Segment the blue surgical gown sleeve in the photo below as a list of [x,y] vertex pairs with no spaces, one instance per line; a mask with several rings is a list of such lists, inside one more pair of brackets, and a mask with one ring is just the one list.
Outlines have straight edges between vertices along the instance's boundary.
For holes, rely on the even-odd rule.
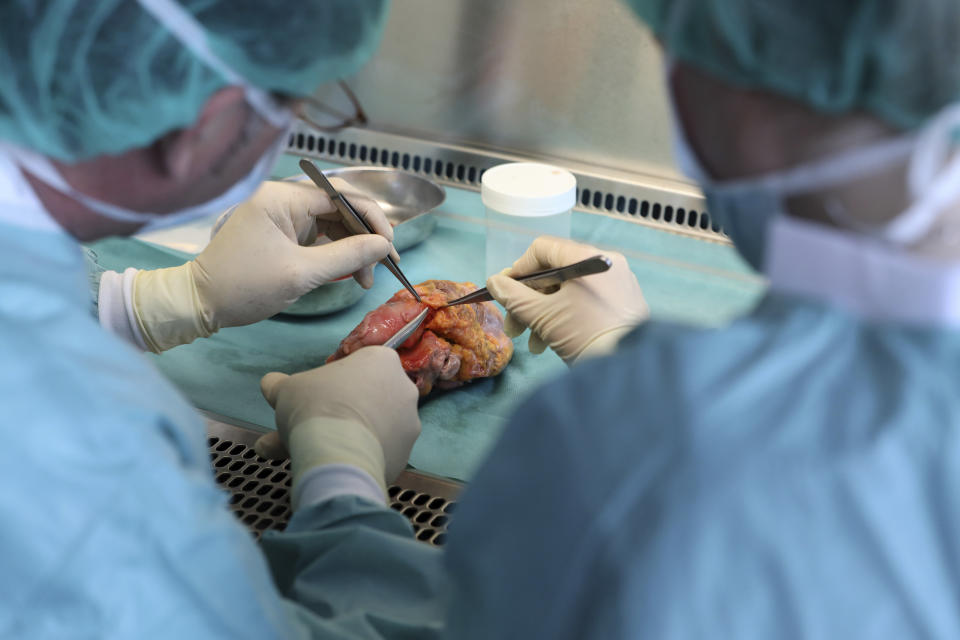
[[82,248],[89,289],[92,313],[96,317],[98,314],[98,309],[100,284],[105,269],[98,264],[95,252],[87,247]]
[[956,497],[960,479],[960,332],[875,325],[823,306],[771,296],[750,316],[725,329],[705,330],[653,323],[629,336],[616,356],[583,363],[563,379],[545,387],[520,408],[462,498],[448,542],[446,562],[451,582],[450,638],[694,638],[783,639],[960,637],[960,501]]
[[310,626],[330,634],[322,637],[365,638],[439,638],[445,613],[446,593],[440,550],[415,540],[409,523],[406,518],[392,510],[358,497],[342,496],[299,510],[282,533],[268,532],[261,542],[280,594],[310,610]]
[[214,483],[204,425],[194,410],[144,356],[101,329],[89,312],[89,289],[80,248],[65,235],[0,226],[0,396],[2,400],[0,474],[0,638],[362,638],[429,637],[439,624],[440,563],[436,551],[414,541],[408,524],[400,514],[358,499],[343,496],[297,513],[287,531],[266,542],[271,562],[227,507],[225,494]]

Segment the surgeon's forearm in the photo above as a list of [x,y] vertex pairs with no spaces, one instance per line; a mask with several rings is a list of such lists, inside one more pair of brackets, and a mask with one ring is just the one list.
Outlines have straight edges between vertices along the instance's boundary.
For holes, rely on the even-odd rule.
[[136,324],[148,349],[156,353],[184,344],[188,344],[201,337],[208,337],[217,331],[219,327],[202,305],[190,261],[179,266],[160,269],[139,271],[133,279],[131,298],[128,302],[131,306]]
[[132,268],[128,268],[122,273],[111,271],[104,271],[101,275],[98,289],[97,302],[97,313],[100,324],[106,329],[141,350],[147,350],[147,346],[136,320],[133,310],[132,300],[133,282],[139,270]]
[[[293,517],[284,532],[266,532],[260,544],[281,595],[320,615],[324,637],[360,637],[356,621],[363,619],[363,637],[375,638],[398,637],[437,638],[443,633],[448,591],[440,549],[415,540],[410,523],[404,516],[380,504],[356,497],[342,496],[299,510]],[[321,629],[311,629],[319,637]]]
[[83,250],[90,290],[92,315],[97,318],[102,327],[143,351],[147,348],[133,315],[130,302],[132,294],[132,282],[138,270],[130,268],[123,273],[104,269],[97,261],[96,252],[84,246]]
[[218,327],[208,320],[200,302],[188,263],[177,267],[152,270],[127,269],[122,273],[106,270],[97,275],[100,279],[95,301],[96,314],[102,326],[141,350],[158,353],[176,346],[189,343],[198,338],[212,335]]
[[97,300],[97,316],[103,327],[141,350],[158,353],[176,346],[189,343],[199,337],[207,337],[215,331],[205,320],[188,264],[176,267],[152,270],[126,269],[123,273],[104,271],[100,276]]
[[296,483],[295,494],[292,498],[292,502],[298,511],[340,496],[356,496],[377,504],[386,505],[383,491],[379,484],[369,473],[357,467],[346,464],[328,464],[311,468],[303,473]]

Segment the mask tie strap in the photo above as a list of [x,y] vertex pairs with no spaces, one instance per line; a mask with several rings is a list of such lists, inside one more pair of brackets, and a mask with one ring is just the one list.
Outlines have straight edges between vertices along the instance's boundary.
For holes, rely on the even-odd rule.
[[714,187],[725,190],[754,190],[759,183],[784,195],[798,195],[814,193],[820,189],[839,186],[876,173],[910,157],[916,143],[914,135],[909,135],[870,144],[821,160],[799,165],[792,168],[748,178],[715,183]]

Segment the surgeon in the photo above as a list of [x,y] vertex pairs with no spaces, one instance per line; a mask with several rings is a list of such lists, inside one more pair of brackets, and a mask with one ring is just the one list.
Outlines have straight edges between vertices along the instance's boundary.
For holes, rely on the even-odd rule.
[[[272,315],[320,283],[351,274],[368,287],[372,265],[392,252],[390,226],[375,204],[360,204],[379,235],[347,238],[328,199],[313,187],[263,181],[303,98],[321,84],[354,72],[373,52],[387,16],[382,0],[302,0],[290,2],[191,0],[43,0],[5,3],[0,8],[0,405],[3,409],[0,465],[0,638],[240,638],[367,637],[386,631],[421,634],[441,619],[441,576],[436,552],[413,541],[405,518],[384,508],[384,487],[402,470],[418,432],[417,393],[392,350],[371,347],[328,367],[290,377],[271,373],[263,387],[286,423],[284,446],[292,454],[296,513],[286,532],[275,536],[269,562],[229,511],[210,469],[204,422],[139,351],[159,351]],[[175,269],[101,274],[93,316],[81,241],[154,229],[232,208],[232,215],[201,256]],[[366,585],[374,572],[397,598],[383,599],[376,590],[343,590],[343,584]],[[321,247],[308,246],[320,233],[335,241]],[[402,539],[400,555],[379,539]]]
[[[606,274],[564,284],[555,294],[539,294],[506,276],[569,263],[597,251],[574,242],[541,237],[506,275],[491,277],[487,284],[509,313],[508,330],[529,328],[531,351],[549,347],[572,366],[569,375],[543,388],[521,406],[465,492],[454,518],[445,551],[444,636],[450,638],[778,638],[960,638],[960,333],[960,50],[960,4],[947,0],[829,1],[632,0],[631,5],[658,37],[665,51],[664,81],[674,112],[676,158],[705,193],[710,214],[724,229],[743,259],[769,277],[770,289],[752,312],[719,330],[648,320],[640,287],[620,255]],[[296,392],[309,381],[300,374],[264,385],[276,402],[281,435],[293,446],[299,438]],[[391,562],[355,593],[381,588],[385,599],[409,595],[385,589],[403,570]],[[365,547],[406,557],[405,536],[382,536]],[[379,523],[353,521],[357,535],[384,532]]]
[[[504,276],[491,277],[487,285],[512,316],[511,327],[529,326],[532,346],[547,345],[573,365],[570,375],[538,392],[519,410],[466,492],[449,537],[447,565],[454,595],[448,636],[459,638],[960,638],[960,154],[960,4],[949,0],[828,1],[824,0],[632,0],[631,5],[664,45],[666,90],[674,107],[676,158],[705,192],[709,214],[722,226],[743,258],[769,278],[769,291],[752,312],[719,330],[652,321],[623,336],[643,299],[624,269],[566,284],[554,295],[540,295]],[[513,276],[594,253],[572,242],[542,238],[511,268]],[[615,355],[594,358],[598,341],[616,343]]]

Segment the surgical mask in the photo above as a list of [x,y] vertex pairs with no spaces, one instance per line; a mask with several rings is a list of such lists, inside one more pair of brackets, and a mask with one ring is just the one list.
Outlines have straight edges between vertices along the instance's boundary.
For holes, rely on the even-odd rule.
[[153,231],[178,225],[196,219],[219,213],[248,198],[269,175],[275,161],[283,146],[286,136],[282,135],[258,161],[246,176],[223,193],[206,202],[169,213],[154,213],[135,211],[96,199],[81,192],[69,185],[48,158],[20,148],[0,145],[0,150],[6,151],[16,164],[27,170],[38,179],[104,217],[121,222],[144,223],[138,233]]
[[170,213],[140,212],[102,201],[82,193],[68,183],[48,158],[25,149],[9,145],[0,145],[0,151],[4,151],[20,166],[48,185],[82,204],[87,208],[107,218],[121,222],[142,223],[141,233],[178,225],[192,220],[221,212],[249,197],[269,175],[274,163],[282,148],[293,120],[293,112],[279,106],[268,94],[250,84],[241,76],[229,67],[209,48],[202,28],[184,8],[172,0],[138,0],[143,9],[149,12],[175,37],[195,55],[234,84],[244,87],[246,100],[257,115],[283,132],[245,176],[222,194],[206,202]]
[[825,210],[838,226],[852,229],[894,246],[905,247],[915,243],[929,233],[945,209],[960,200],[960,156],[947,162],[954,147],[953,134],[960,125],[960,105],[951,105],[931,120],[920,132],[865,146],[821,160],[749,178],[721,181],[713,179],[701,164],[687,140],[673,103],[669,83],[665,83],[673,111],[673,137],[675,158],[682,172],[699,183],[706,197],[709,215],[724,230],[745,260],[758,270],[764,265],[767,232],[770,223],[776,216],[787,215],[786,200],[791,196],[815,193],[861,179],[909,160],[908,185],[912,202],[908,208],[883,225],[870,225],[858,220],[836,202],[826,201]]

